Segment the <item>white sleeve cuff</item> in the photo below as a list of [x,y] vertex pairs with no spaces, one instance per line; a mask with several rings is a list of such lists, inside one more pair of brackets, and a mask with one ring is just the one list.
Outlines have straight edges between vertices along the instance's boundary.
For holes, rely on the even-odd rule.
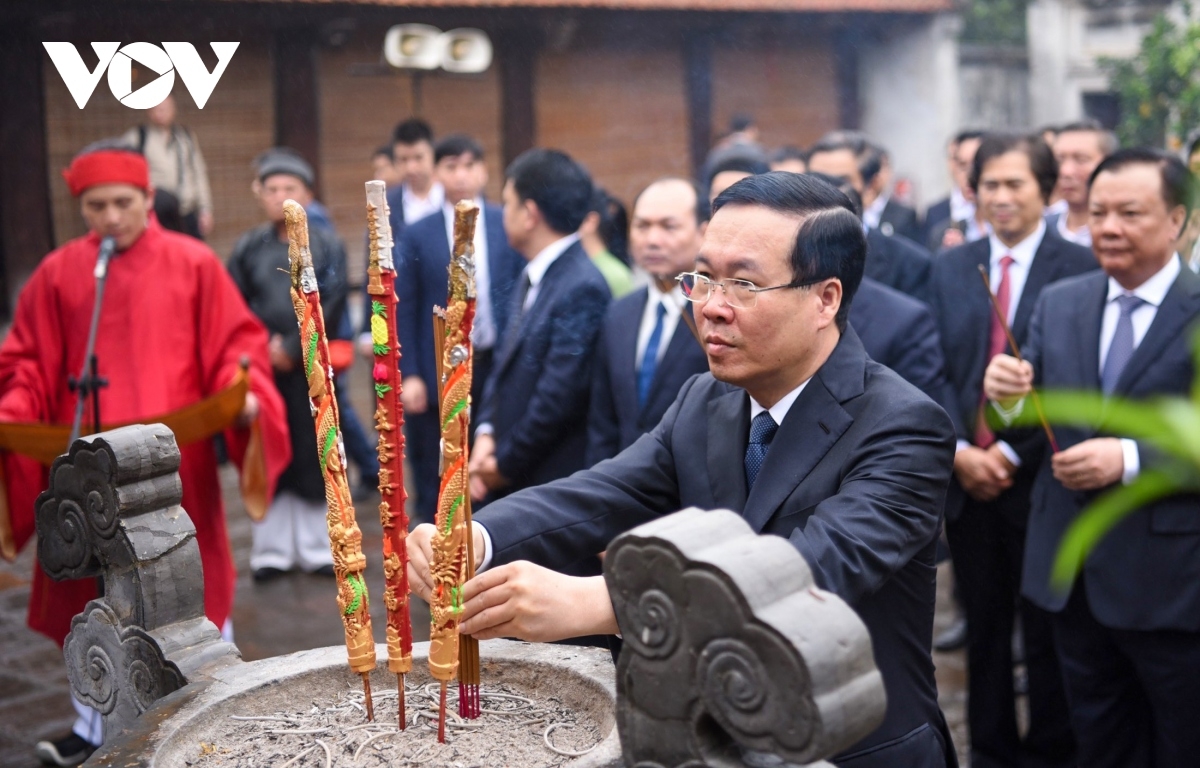
[[1006,441],[997,441],[996,445],[1001,454],[1015,467],[1021,467],[1021,460],[1019,456],[1011,446]]
[[1014,404],[1012,408],[1005,408],[999,403],[995,401],[990,401],[993,407],[1006,427],[1012,424],[1016,417],[1020,415],[1024,408],[1025,398],[1022,398]]
[[492,560],[493,552],[492,542],[489,534],[485,526],[472,520],[472,525],[477,527],[480,531],[483,542],[483,558],[481,563],[476,569],[476,573],[484,572],[490,565]]
[[971,445],[967,440],[961,439],[956,440],[956,453],[966,448],[972,447]]
[[1127,485],[1131,483],[1138,477],[1140,470],[1140,457],[1136,441],[1130,439],[1124,438],[1120,440],[1122,450],[1124,466],[1121,479],[1122,483]]
[[490,423],[482,423],[477,425],[475,432],[476,437],[483,435],[494,435],[494,426]]

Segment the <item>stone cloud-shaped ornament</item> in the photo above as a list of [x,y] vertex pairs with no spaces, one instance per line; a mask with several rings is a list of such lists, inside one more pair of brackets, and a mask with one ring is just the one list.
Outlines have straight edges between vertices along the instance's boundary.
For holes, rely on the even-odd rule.
[[607,551],[604,574],[625,644],[617,668],[618,707],[617,720],[626,765],[642,768],[805,765],[837,754],[871,733],[885,717],[886,697],[865,624],[839,597],[815,587],[810,568],[793,546],[781,537],[756,535],[738,514],[724,510],[707,512],[692,508],[639,527],[617,538]]

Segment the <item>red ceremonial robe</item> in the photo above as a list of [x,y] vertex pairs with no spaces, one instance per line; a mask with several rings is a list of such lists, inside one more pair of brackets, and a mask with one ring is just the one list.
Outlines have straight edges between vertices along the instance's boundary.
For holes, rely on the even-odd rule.
[[[267,350],[268,337],[214,253],[200,241],[164,229],[152,217],[145,232],[132,246],[111,259],[95,348],[99,375],[109,382],[100,392],[101,417],[106,424],[133,421],[170,412],[214,394],[234,380],[241,358],[249,357],[251,389],[260,403],[258,419],[266,462],[268,496],[291,457],[284,405],[274,385]],[[95,294],[94,271],[100,240],[93,232],[52,252],[39,265],[20,294],[13,326],[0,348],[0,421],[71,424],[77,396],[68,389],[68,379],[82,369]],[[220,628],[230,614],[234,596],[235,576],[212,440],[181,446],[182,505],[195,525],[204,574],[207,617]],[[36,565],[27,623],[62,645],[72,620],[97,593],[94,579],[54,582]],[[34,502],[47,485],[48,469],[31,459],[0,451],[15,542],[19,550],[34,532]],[[231,458],[241,466],[250,430],[231,428],[225,432]]]

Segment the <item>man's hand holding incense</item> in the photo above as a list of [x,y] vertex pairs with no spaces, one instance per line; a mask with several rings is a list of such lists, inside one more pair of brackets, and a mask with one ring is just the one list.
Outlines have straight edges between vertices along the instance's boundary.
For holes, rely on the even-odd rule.
[[594,634],[617,634],[618,628],[603,577],[574,577],[561,574],[526,561],[519,561],[485,571],[466,583],[463,588],[464,605],[460,620],[460,631],[480,639],[511,637],[533,642],[547,642]]
[[[415,527],[406,537],[406,548],[408,555],[407,572],[411,593],[430,603],[433,586],[430,568],[433,555],[433,541],[437,533],[435,525],[425,523]],[[473,549],[475,560],[475,567],[479,568],[483,561],[484,553],[484,539],[479,527],[472,522]]]
[[1002,354],[994,357],[990,362],[985,372],[984,383],[984,390],[986,397],[1000,405],[1002,409],[1011,410],[1019,400],[1027,395],[1033,388],[1033,368],[1028,362],[1019,360],[1011,356]]

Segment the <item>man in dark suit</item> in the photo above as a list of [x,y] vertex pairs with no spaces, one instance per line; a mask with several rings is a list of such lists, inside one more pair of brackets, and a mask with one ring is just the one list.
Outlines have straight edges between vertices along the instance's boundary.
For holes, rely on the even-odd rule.
[[979,274],[980,267],[988,271],[991,287],[1018,344],[1027,337],[1030,316],[1042,288],[1055,281],[1097,268],[1090,250],[1064,241],[1046,227],[1041,213],[1058,177],[1054,157],[1039,136],[985,135],[975,158],[970,181],[992,235],[952,250],[937,259],[934,271],[934,300],[953,398],[952,414],[959,438],[946,514],[946,530],[968,626],[968,713],[972,766],[1014,766],[1027,759],[1043,765],[1073,765],[1073,745],[1047,615],[1028,601],[1019,605],[1024,644],[1030,705],[1030,728],[1024,740],[1019,737],[1014,698],[1012,639],[1031,487],[1038,461],[1019,457],[1016,446],[996,439],[981,418],[983,375],[989,359],[1006,350],[1006,338]]
[[[925,302],[929,301],[929,280],[932,267],[931,256],[922,247],[902,236],[884,231],[878,227],[869,227],[867,233],[868,253],[865,271],[866,276]],[[848,179],[861,199],[864,212],[875,202],[879,192],[872,187],[882,167],[882,154],[863,134],[852,131],[834,131],[824,136],[809,151],[808,166],[810,171]]]
[[656,425],[691,376],[709,370],[705,352],[692,331],[695,322],[677,277],[694,266],[709,216],[709,202],[692,182],[679,178],[665,178],[650,184],[634,201],[629,250],[635,263],[651,276],[652,283],[613,303],[606,314],[597,349],[588,420],[587,467],[616,455]]
[[935,255],[945,249],[976,240],[985,235],[982,219],[978,216],[974,198],[969,186],[969,179],[974,156],[983,134],[980,130],[962,130],[952,138],[948,145],[947,164],[951,182],[950,194],[945,198],[929,206],[925,216],[922,237],[919,242]]
[[881,169],[871,186],[875,194],[874,202],[864,211],[864,222],[871,228],[879,228],[886,234],[897,234],[920,245],[923,230],[920,219],[915,209],[897,200],[894,195],[892,175],[893,169],[889,152],[881,146],[877,146],[881,161]]
[[566,476],[584,467],[588,402],[596,339],[611,295],[606,282],[580,245],[577,231],[589,210],[593,186],[588,172],[568,156],[556,150],[534,149],[521,154],[508,168],[504,193],[503,225],[510,243],[527,261],[510,309],[508,324],[481,399],[475,445],[470,457],[471,495],[478,502]]
[[[1117,490],[1158,469],[1153,452],[1142,442],[1114,437],[1110,430],[1059,426],[1055,430],[1060,452],[1021,456],[1040,465],[1033,489],[1022,592],[1052,616],[1079,747],[1079,766],[1135,768],[1193,766],[1200,755],[1200,683],[1200,496],[1155,494],[1096,545],[1071,591],[1052,590],[1048,575],[1067,526],[1104,490]],[[1200,278],[1181,265],[1173,244],[1187,217],[1190,175],[1179,159],[1159,150],[1118,150],[1100,163],[1091,179],[1089,205],[1093,244],[1103,270],[1059,283],[1045,290],[1034,311],[1023,364],[1011,357],[997,356],[987,370],[987,393],[1010,415],[1030,387],[1094,391],[1138,401],[1163,396],[1188,397],[1195,373],[1191,349],[1200,314]]]
[[397,322],[401,351],[402,399],[405,411],[408,456],[414,468],[418,516],[432,521],[439,487],[440,425],[437,414],[438,388],[433,336],[432,307],[447,305],[448,268],[453,234],[454,205],[461,200],[472,201],[482,209],[475,230],[475,250],[477,302],[472,336],[474,353],[473,401],[478,403],[503,331],[507,326],[514,287],[526,261],[510,247],[504,229],[502,208],[481,198],[488,179],[482,147],[473,139],[463,135],[450,135],[439,141],[434,153],[436,175],[446,194],[443,207],[407,228],[399,240],[397,262],[401,277],[397,282],[398,307]]
[[[817,584],[845,598],[867,624],[889,699],[884,724],[833,762],[856,767],[955,765],[954,754],[937,702],[930,649],[935,586],[934,556],[954,444],[953,427],[943,410],[893,372],[869,359],[847,320],[866,256],[861,224],[838,189],[809,176],[778,172],[746,178],[719,196],[696,266],[686,280],[712,372],[692,377],[657,427],[616,457],[559,482],[519,493],[480,511],[473,534],[483,571],[464,588],[463,630],[481,637],[507,635],[542,641],[589,633],[618,631],[602,580],[574,578],[547,571],[604,549],[615,534],[687,506],[738,510],[755,530],[787,537],[811,565]],[[420,526],[409,537],[411,583],[419,595],[428,595],[431,526]]]

